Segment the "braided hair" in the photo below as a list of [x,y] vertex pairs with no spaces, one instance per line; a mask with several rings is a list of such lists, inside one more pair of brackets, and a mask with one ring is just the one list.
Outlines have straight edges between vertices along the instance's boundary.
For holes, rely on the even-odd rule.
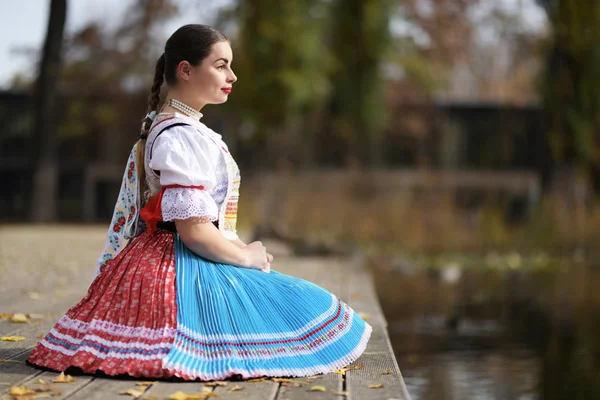
[[138,172],[138,179],[140,191],[140,198],[143,199],[146,191],[145,172],[145,146],[147,137],[152,126],[153,119],[149,116],[151,112],[156,112],[159,108],[161,87],[164,81],[169,85],[177,85],[177,79],[176,73],[178,65],[183,61],[187,61],[192,65],[197,66],[209,55],[214,44],[228,39],[223,33],[209,26],[197,24],[191,24],[183,26],[173,33],[166,43],[164,52],[156,62],[154,79],[148,99],[147,115],[142,121],[142,128],[136,151],[136,161]]

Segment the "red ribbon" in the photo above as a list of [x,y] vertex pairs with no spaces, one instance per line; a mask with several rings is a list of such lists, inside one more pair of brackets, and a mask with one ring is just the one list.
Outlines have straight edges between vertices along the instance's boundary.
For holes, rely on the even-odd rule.
[[160,191],[150,199],[146,205],[141,209],[139,213],[142,219],[146,222],[147,226],[148,233],[152,235],[155,232],[158,221],[163,221],[162,216],[162,211],[161,207],[162,199],[165,190],[171,188],[191,188],[195,189],[204,190],[204,186],[194,186],[172,185],[168,185],[162,187]]

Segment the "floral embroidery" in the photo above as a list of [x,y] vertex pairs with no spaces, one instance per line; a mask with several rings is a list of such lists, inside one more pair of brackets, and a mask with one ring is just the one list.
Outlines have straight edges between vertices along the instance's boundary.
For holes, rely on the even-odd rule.
[[99,273],[106,262],[114,258],[126,245],[131,238],[135,236],[137,220],[137,214],[139,206],[138,191],[136,160],[136,145],[134,145],[130,153],[127,163],[127,167],[124,174],[120,191],[114,210],[112,219],[103,250],[96,266],[96,275]]

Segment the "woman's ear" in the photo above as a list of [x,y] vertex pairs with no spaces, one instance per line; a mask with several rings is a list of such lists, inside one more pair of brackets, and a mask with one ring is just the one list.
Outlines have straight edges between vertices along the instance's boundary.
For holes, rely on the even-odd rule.
[[184,60],[179,63],[177,67],[177,74],[182,80],[187,81],[189,80],[192,72],[192,67],[189,62]]

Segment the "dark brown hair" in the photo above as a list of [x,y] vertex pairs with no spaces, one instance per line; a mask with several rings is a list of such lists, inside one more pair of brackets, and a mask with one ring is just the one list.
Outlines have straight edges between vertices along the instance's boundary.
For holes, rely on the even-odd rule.
[[[169,86],[177,83],[176,71],[180,62],[187,61],[192,65],[197,66],[210,54],[213,45],[222,41],[228,41],[227,37],[221,32],[209,26],[197,24],[184,25],[173,33],[166,43],[164,52],[156,62],[154,80],[148,100],[148,107],[147,112],[157,111],[160,101],[160,90],[164,79]],[[153,120],[145,116],[143,123],[140,139],[137,143],[136,161],[138,170],[138,179],[142,202],[144,198],[145,186],[145,178],[144,157],[146,140]]]

